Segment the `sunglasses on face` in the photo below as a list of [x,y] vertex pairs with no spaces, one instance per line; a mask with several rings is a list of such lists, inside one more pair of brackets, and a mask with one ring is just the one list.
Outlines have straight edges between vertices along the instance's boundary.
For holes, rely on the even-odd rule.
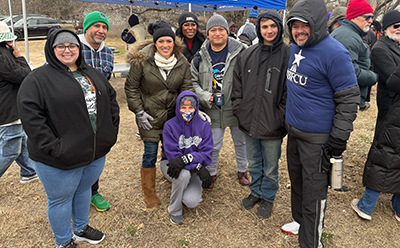
[[374,18],[374,16],[372,15],[360,15],[366,19],[366,21],[368,21]]
[[398,29],[400,26],[400,24],[394,24],[393,27],[394,29]]

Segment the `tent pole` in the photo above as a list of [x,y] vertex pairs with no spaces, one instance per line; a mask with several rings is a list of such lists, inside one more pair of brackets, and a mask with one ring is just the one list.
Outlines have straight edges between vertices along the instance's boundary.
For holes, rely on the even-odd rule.
[[133,11],[133,3],[131,1],[130,10],[130,17],[132,15]]
[[30,64],[29,51],[28,38],[28,34],[26,18],[26,9],[25,0],[22,0],[22,7],[23,15],[24,29],[25,47],[26,54],[25,56],[28,63],[29,64]]
[[284,22],[283,29],[283,33],[284,35],[285,28],[286,24],[285,26],[286,20],[286,12],[287,14],[286,10],[286,8],[283,12],[283,24]]
[[[13,20],[12,16],[13,18],[12,11],[11,0],[8,0],[9,5],[10,19],[11,27],[11,31],[14,35],[14,25]],[[15,41],[14,39],[13,44],[15,47]]]

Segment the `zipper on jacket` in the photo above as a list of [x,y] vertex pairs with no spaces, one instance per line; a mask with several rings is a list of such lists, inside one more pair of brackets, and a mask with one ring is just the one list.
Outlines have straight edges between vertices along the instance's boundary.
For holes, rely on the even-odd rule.
[[[93,142],[94,140],[93,150],[92,163],[95,159],[96,149],[97,149],[96,142],[97,131],[94,129],[88,112],[87,113],[89,119],[90,125],[93,131],[94,137]],[[90,84],[92,84],[96,91],[96,95],[98,93],[100,96],[101,94],[101,92],[96,89],[95,85],[90,77],[82,72],[82,71],[79,72],[88,80]],[[97,113],[96,115],[96,129],[97,127]],[[96,98],[96,109],[97,107],[97,96]],[[83,95],[83,90],[82,93]],[[84,98],[85,100],[85,95]]]
[[278,71],[279,74],[280,72],[280,70],[275,67],[272,67],[268,69],[267,72],[266,82],[265,87],[265,91],[271,94],[272,94],[271,87],[271,78],[272,70],[274,70]]

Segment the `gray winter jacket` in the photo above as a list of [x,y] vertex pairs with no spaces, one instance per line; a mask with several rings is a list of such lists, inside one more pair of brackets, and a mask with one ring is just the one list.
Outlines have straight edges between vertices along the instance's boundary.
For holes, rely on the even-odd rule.
[[225,104],[220,108],[213,104],[209,104],[209,101],[212,95],[213,83],[212,61],[208,49],[210,45],[209,39],[206,39],[199,51],[195,55],[191,64],[191,68],[193,87],[197,96],[198,96],[200,103],[200,107],[209,115],[212,120],[211,128],[225,128],[229,126],[238,126],[237,118],[233,116],[232,109],[231,97],[233,77],[233,73],[237,57],[240,52],[245,49],[245,45],[229,37],[228,38],[228,53],[225,64],[225,70],[222,88],[222,92],[224,95]]

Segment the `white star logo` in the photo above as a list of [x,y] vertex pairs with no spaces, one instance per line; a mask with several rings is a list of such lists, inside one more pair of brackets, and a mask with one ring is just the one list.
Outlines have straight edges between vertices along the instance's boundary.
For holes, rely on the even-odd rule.
[[305,57],[301,55],[302,51],[301,49],[298,54],[294,54],[295,58],[295,59],[292,64],[297,64],[298,68],[300,65],[300,61],[304,59],[305,59]]

